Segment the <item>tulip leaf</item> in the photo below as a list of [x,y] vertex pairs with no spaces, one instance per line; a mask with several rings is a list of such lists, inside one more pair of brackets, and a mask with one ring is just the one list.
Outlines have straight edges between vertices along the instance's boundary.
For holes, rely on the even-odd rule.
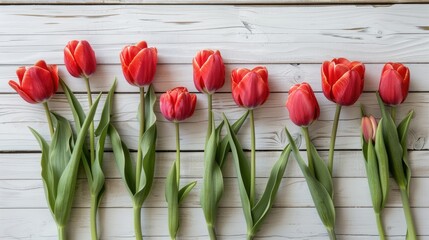
[[367,160],[365,164],[366,168],[367,176],[374,210],[376,213],[380,213],[382,207],[383,195],[381,186],[380,181],[379,171],[377,158],[376,154],[372,141],[370,140],[368,144],[367,153]]
[[226,124],[227,130],[227,136],[229,140],[229,143],[233,157],[236,172],[238,183],[240,196],[243,210],[247,225],[247,229],[252,229],[254,224],[252,216],[252,211],[249,198],[250,190],[250,169],[249,162],[244,154],[243,150],[228,120],[224,114],[224,120]]
[[[59,180],[56,200],[54,213],[57,221],[60,225],[64,225],[68,221],[69,215],[73,201],[75,190],[76,180],[80,161],[82,152],[82,147],[85,141],[86,136],[90,125],[93,120],[101,95],[101,93],[95,101],[88,114],[78,134],[73,150],[71,154],[70,159]],[[58,128],[57,131],[61,131]]]
[[188,195],[195,186],[196,186],[197,182],[198,181],[194,181],[189,183],[188,184],[181,188],[179,192],[178,191],[178,196],[179,204],[183,202],[183,201]]
[[316,149],[312,143],[309,144],[310,150],[309,148],[310,152],[307,154],[312,154],[313,159],[314,163],[314,177],[324,186],[326,190],[333,199],[333,191],[334,193],[333,186],[332,177],[327,166],[323,160],[318,153]]
[[303,174],[306,179],[308,187],[310,191],[313,201],[318,212],[320,218],[325,227],[329,230],[333,230],[335,223],[335,210],[332,197],[323,184],[318,181],[313,175],[301,156],[297,147],[292,137],[287,129],[286,130],[287,136],[295,158]]
[[55,196],[54,192],[56,191],[55,186],[54,180],[53,171],[50,165],[49,152],[49,146],[45,139],[35,130],[31,128],[30,129],[30,130],[35,137],[39,143],[40,147],[42,151],[41,160],[41,174],[44,185],[45,196],[47,200],[49,208],[52,214],[54,213],[55,200]]
[[178,186],[176,168],[176,162],[175,160],[167,176],[166,183],[165,192],[165,196],[168,206],[168,220],[169,232],[172,239],[175,239],[179,226],[179,199]]
[[282,179],[287,166],[291,150],[292,150],[290,146],[291,145],[287,145],[282,152],[279,158],[272,168],[269,179],[266,186],[263,194],[261,198],[252,210],[252,215],[255,223],[252,229],[252,233],[256,233],[271,209],[275,199]]
[[402,159],[404,150],[401,145],[397,130],[393,119],[391,115],[386,111],[384,104],[381,99],[379,93],[377,93],[377,99],[382,113],[383,125],[382,129],[384,142],[386,147],[387,152],[389,161],[389,167],[394,179],[401,188],[406,188],[407,184],[407,180],[404,173],[404,168]]
[[375,150],[378,163],[378,167],[380,183],[381,190],[382,194],[382,198],[381,209],[383,209],[387,201],[389,190],[389,170],[388,157],[384,143],[382,128],[383,129],[384,120],[382,119],[381,119],[378,124],[377,130],[376,131],[375,146]]
[[408,159],[407,143],[407,139],[409,128],[410,123],[414,113],[413,111],[410,111],[408,115],[402,120],[397,129],[399,137],[401,141],[401,145],[403,149],[403,157],[402,155],[405,170],[405,174],[407,179],[407,190],[409,193],[409,186],[411,179],[411,170]]

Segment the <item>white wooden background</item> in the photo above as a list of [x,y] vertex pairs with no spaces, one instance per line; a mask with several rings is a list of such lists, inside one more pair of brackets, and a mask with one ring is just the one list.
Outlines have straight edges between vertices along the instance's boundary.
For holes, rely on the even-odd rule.
[[[63,49],[68,40],[87,39],[95,49],[99,65],[91,81],[93,92],[107,91],[115,76],[119,79],[114,108],[113,120],[129,146],[135,150],[137,139],[136,111],[138,99],[137,89],[127,84],[122,75],[118,56],[122,46],[144,40],[159,50],[159,63],[154,84],[158,94],[181,84],[193,90],[191,59],[197,51],[205,48],[220,49],[227,66],[227,73],[237,66],[251,67],[257,65],[267,65],[272,93],[264,106],[256,111],[257,143],[257,189],[262,192],[271,168],[286,143],[284,126],[288,126],[296,137],[300,136],[299,130],[290,122],[284,105],[289,87],[296,82],[307,81],[312,84],[321,105],[321,119],[311,126],[312,139],[326,157],[335,106],[323,97],[320,84],[320,63],[337,56],[363,61],[367,67],[365,91],[356,106],[343,108],[339,130],[334,170],[335,200],[337,207],[337,231],[339,239],[354,240],[378,239],[360,147],[359,129],[360,119],[359,104],[364,103],[369,111],[378,115],[374,92],[377,88],[382,64],[388,61],[399,61],[408,65],[411,71],[411,94],[400,108],[399,117],[411,109],[416,110],[409,137],[410,160],[413,172],[411,195],[411,203],[418,233],[421,239],[429,239],[429,146],[426,142],[429,136],[429,4],[357,5],[249,5],[244,3],[264,3],[258,0],[238,1],[239,5],[228,5],[234,1],[174,0],[168,2],[178,5],[135,5],[136,1],[79,1],[93,4],[67,6],[59,3],[70,2],[45,0],[43,5],[31,5],[36,1],[5,0],[0,10],[0,239],[56,239],[56,228],[46,204],[40,178],[39,147],[27,127],[34,127],[48,137],[48,131],[42,106],[26,104],[6,83],[11,79],[16,79],[15,71],[18,66],[32,64],[39,59],[45,59],[48,63],[60,65],[60,74],[85,104],[84,85],[81,80],[70,77],[63,66]],[[328,239],[325,230],[316,213],[304,179],[295,162],[292,158],[273,209],[258,235],[258,239]],[[143,206],[143,232],[147,239],[168,239],[167,212],[164,196],[165,175],[174,158],[173,124],[166,122],[159,114],[159,132],[156,177],[152,193]],[[132,206],[109,151],[106,155],[105,166],[107,191],[101,204],[99,225],[102,239],[133,239]],[[204,95],[198,94],[198,105],[194,116],[181,126],[183,182],[201,181],[203,165],[203,146],[206,130],[206,102]],[[219,213],[218,233],[222,239],[243,239],[246,231],[232,164],[228,162],[225,171],[225,193]],[[179,234],[181,239],[208,239],[203,214],[199,206],[199,184],[181,208],[181,227]],[[89,239],[89,199],[86,178],[81,174],[68,232],[71,239]],[[390,240],[404,239],[405,225],[399,193],[393,183],[393,188],[384,215],[385,227]],[[242,112],[231,100],[229,76],[226,85],[214,98],[214,107],[218,113],[224,112],[232,119],[238,118]],[[50,102],[51,109],[71,118],[64,95],[60,93]],[[239,137],[246,148],[250,146],[248,125],[244,125]],[[269,3],[302,3],[294,0],[276,0]],[[124,3],[124,5],[103,5],[102,3]]]

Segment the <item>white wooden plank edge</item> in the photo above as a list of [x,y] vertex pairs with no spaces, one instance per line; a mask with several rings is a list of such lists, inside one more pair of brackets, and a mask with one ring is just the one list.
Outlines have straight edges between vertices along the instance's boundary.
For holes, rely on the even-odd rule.
[[[25,102],[16,94],[2,94],[0,98],[0,146],[0,151],[38,151],[39,147],[36,141],[26,126],[30,126],[39,131],[48,139],[48,130],[42,105],[32,105]],[[255,111],[257,141],[255,146],[259,150],[281,150],[287,145],[287,138],[284,129],[286,125],[300,145],[301,141],[301,130],[289,121],[285,104],[287,93],[272,93],[266,103]],[[336,146],[337,149],[361,149],[360,132],[361,115],[360,104],[364,104],[368,113],[380,116],[375,93],[364,93],[355,105],[343,108],[341,115]],[[429,93],[410,93],[407,99],[398,109],[398,118],[405,116],[411,108],[415,110],[415,116],[410,127],[408,143],[409,149],[423,150],[428,148],[426,141],[429,135],[429,127],[427,119],[429,115]],[[136,118],[136,111],[138,103],[138,94],[116,94],[114,103],[112,120],[130,149],[136,149],[137,141],[138,124]],[[206,119],[206,99],[204,95],[198,93],[198,101],[194,116],[181,123],[181,136],[182,150],[203,150],[207,124]],[[329,101],[319,92],[316,96],[321,107],[321,114],[319,120],[310,126],[310,132],[313,143],[320,149],[328,149],[335,107],[333,103]],[[237,107],[230,94],[220,93],[214,96],[215,119],[222,120],[221,112],[225,112],[226,116],[233,122],[244,113],[243,109]],[[158,129],[157,150],[175,150],[175,141],[173,135],[175,125],[167,121],[162,117],[156,104],[156,111],[158,118]],[[71,113],[63,95],[56,95],[49,104],[52,110],[67,118],[72,119]],[[250,129],[246,122],[238,134],[244,148],[249,149],[250,143]],[[77,98],[86,105],[86,95],[80,94]]]
[[[316,210],[312,208],[284,208],[272,210],[256,236],[265,239],[275,238],[292,239],[327,239],[327,234],[317,215]],[[57,230],[48,209],[0,209],[0,231],[2,239],[54,239]],[[343,239],[349,239],[348,234],[357,237],[378,236],[373,210],[368,208],[343,208],[337,210],[337,223],[336,230],[339,235],[344,235]],[[132,208],[103,208],[99,210],[100,216],[99,222],[102,239],[113,239],[130,238],[134,236],[132,218]],[[218,234],[222,239],[239,238],[243,239],[246,232],[244,217],[240,208],[220,208],[218,216]],[[189,208],[180,210],[181,226],[178,236],[189,237],[196,239],[207,239],[207,233],[203,214],[201,209],[195,208]],[[142,208],[142,225],[144,236],[168,237],[167,208]],[[89,235],[89,209],[73,208],[68,231],[71,239],[87,239]],[[406,227],[402,209],[396,208],[386,208],[384,212],[384,222],[387,235],[396,237],[405,235]],[[429,222],[425,220],[429,213],[429,208],[412,209],[418,235],[429,235]]]
[[160,7],[156,5],[140,6],[125,6],[81,5],[1,6],[0,25],[0,48],[2,52],[0,64],[31,64],[42,58],[51,63],[59,64],[63,62],[63,48],[70,39],[87,39],[93,44],[99,62],[107,64],[119,63],[119,52],[125,45],[146,39],[150,46],[158,47],[160,63],[189,63],[198,50],[206,48],[220,49],[227,63],[318,63],[334,57],[344,57],[369,63],[383,63],[387,61],[396,61],[412,63],[429,62],[429,38],[425,37],[428,33],[428,18],[429,4],[413,5],[400,4],[387,6],[354,5],[316,6],[232,6],[228,5],[210,6],[173,5]]
[[[18,154],[0,154],[0,180],[36,180],[40,179],[40,153],[22,153]],[[333,174],[334,178],[366,178],[366,174],[363,157],[361,151],[337,151],[335,155],[334,170]],[[203,152],[181,152],[182,159],[181,177],[187,179],[202,178],[204,166],[203,157]],[[256,178],[268,178],[272,167],[280,155],[280,152],[273,152],[266,151],[262,152],[256,152]],[[427,163],[428,159],[428,151],[411,151],[409,154],[409,159],[412,171],[412,176],[416,178],[423,178],[428,176],[429,168]],[[156,163],[155,178],[165,178],[175,158],[175,153],[166,153],[162,152],[156,154]],[[103,170],[107,179],[119,179],[121,178],[113,158],[113,153],[106,153],[105,156]],[[285,173],[285,177],[296,178],[302,178],[303,175],[292,155]],[[231,156],[229,156],[223,169],[223,176],[226,178],[233,178],[236,176]],[[322,151],[321,155],[325,160],[328,154],[327,151]],[[78,179],[87,179],[82,170]],[[306,154],[303,150],[301,153],[304,159],[306,159]],[[134,160],[136,154],[132,154]]]
[[[42,180],[0,180],[0,209],[39,208],[47,208]],[[372,203],[369,191],[368,183],[366,178],[334,178],[335,198],[335,206],[343,208],[372,208]],[[274,208],[287,208],[314,207],[313,201],[309,192],[305,178],[285,178],[282,182],[274,204]],[[108,179],[106,182],[106,191],[101,202],[101,207],[110,208],[133,207],[130,197],[121,179]],[[411,180],[410,201],[413,208],[429,208],[427,187],[429,184],[429,178],[415,178]],[[233,178],[228,178],[224,180],[225,191],[220,204],[221,207],[241,207],[241,202],[237,185],[237,179]],[[151,193],[145,202],[144,207],[150,208],[159,207],[167,207],[165,199],[165,179],[156,179],[153,186]],[[185,208],[200,208],[200,193],[203,182],[201,178],[197,179],[182,179],[181,186],[196,180],[197,184],[181,206]],[[77,183],[75,207],[80,207],[89,208],[90,204],[90,196],[86,179],[80,179]],[[392,179],[390,187],[391,191],[386,206],[402,208],[401,198],[399,189]],[[268,178],[261,179],[257,178],[256,183],[257,200],[263,194]]]
[[[310,83],[314,91],[321,91],[321,74],[320,72],[321,64],[263,64],[268,68],[270,89],[276,92],[288,92],[289,88],[295,84],[305,81]],[[191,92],[197,92],[193,82],[192,64],[170,64],[168,65],[157,65],[157,72],[153,84],[156,92],[164,92],[172,88],[179,86],[187,87]],[[91,76],[91,88],[94,93],[101,91],[108,91],[117,76],[117,92],[138,92],[138,88],[131,85],[124,79],[120,65],[98,65],[96,73]],[[429,87],[426,76],[429,76],[429,64],[406,64],[410,70],[411,78],[410,91],[418,92],[425,91],[429,91]],[[384,64],[365,64],[366,70],[364,91],[377,91],[382,68]],[[18,81],[15,72],[19,65],[0,65],[0,93],[12,93],[16,92],[8,85],[8,80]],[[64,65],[60,65],[59,68],[60,75],[66,82],[73,91],[84,92],[86,88],[84,81],[70,76]],[[240,67],[252,68],[257,65],[245,64],[226,64],[225,86],[217,92],[231,92],[230,74],[233,69]]]

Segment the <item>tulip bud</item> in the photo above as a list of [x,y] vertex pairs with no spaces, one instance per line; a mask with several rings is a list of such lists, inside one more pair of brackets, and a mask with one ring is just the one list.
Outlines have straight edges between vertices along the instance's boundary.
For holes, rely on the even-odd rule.
[[214,51],[210,50],[202,50],[197,53],[193,60],[193,68],[194,84],[198,91],[206,93],[211,94],[222,87],[225,82],[225,68],[221,54],[218,50]]
[[83,76],[88,77],[95,72],[96,68],[96,59],[95,54],[90,44],[85,40],[80,41],[76,40],[73,40],[68,43],[64,49],[64,61],[67,69],[70,74],[75,77],[81,77]]
[[355,61],[351,62],[344,58],[338,58],[331,61],[325,61],[322,65],[321,73],[322,77],[322,87],[324,95],[331,101],[336,103],[340,105],[346,106],[353,105],[357,101],[361,94],[363,90],[364,84],[364,78],[365,68],[363,63]]
[[320,108],[314,93],[311,87],[308,83],[304,82],[305,83],[297,84],[291,87],[289,91],[289,95],[286,104],[286,106],[289,112],[289,116],[292,122],[299,126],[309,126],[313,121],[317,120],[320,114]]
[[196,103],[196,98],[197,100],[196,94],[189,93],[187,88],[183,87],[177,87],[161,95],[160,100],[160,109],[162,114],[167,120],[176,122],[184,120],[189,117],[193,115],[195,109]]
[[404,65],[400,63],[386,63],[383,68],[381,77],[379,85],[379,90],[380,96],[384,103],[388,105],[397,105],[402,103],[406,98],[408,94],[410,80],[410,76],[409,69]]
[[38,103],[44,102],[48,100],[54,95],[58,88],[59,82],[58,70],[56,65],[47,65],[44,60],[40,60],[33,66],[27,68],[25,67],[19,67],[16,72],[19,79],[19,84],[13,80],[9,81],[9,85],[26,101],[33,104]]
[[156,71],[157,59],[157,49],[152,47],[148,49],[146,41],[142,41],[137,44],[132,46],[127,46],[122,49],[120,56],[122,70],[126,80],[132,85],[140,87],[150,84],[153,80]]
[[251,70],[244,68],[238,68],[233,70],[231,75],[232,83],[232,92],[233,98],[237,105],[243,107],[250,109],[256,108],[264,103],[267,99],[269,95],[268,74],[268,70],[264,67],[256,67]]
[[362,129],[362,133],[365,140],[367,142],[370,140],[375,141],[375,139],[377,128],[377,123],[376,119],[372,116],[366,117],[368,116],[364,116],[363,118],[362,116],[362,121],[361,125]]

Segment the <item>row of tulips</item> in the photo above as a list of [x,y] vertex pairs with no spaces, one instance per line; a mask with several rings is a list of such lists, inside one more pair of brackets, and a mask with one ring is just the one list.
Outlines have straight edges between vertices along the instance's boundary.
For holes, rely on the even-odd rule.
[[[141,207],[150,192],[154,176],[157,132],[154,108],[156,97],[152,86],[157,64],[157,49],[148,47],[146,42],[124,47],[120,54],[120,59],[124,76],[128,83],[139,88],[140,102],[138,109],[139,133],[136,161],[132,160],[129,150],[110,120],[116,80],[108,93],[97,129],[93,120],[101,94],[93,102],[89,78],[96,71],[96,56],[88,41],[69,41],[64,50],[65,65],[70,74],[85,81],[90,109],[86,114],[80,103],[59,75],[56,65],[48,65],[42,60],[30,67],[20,67],[17,71],[19,83],[12,81],[8,82],[26,102],[33,103],[42,103],[45,109],[51,136],[50,144],[37,132],[31,129],[42,149],[42,177],[49,208],[58,227],[59,239],[66,239],[66,228],[74,196],[77,173],[81,162],[85,171],[90,188],[91,202],[90,219],[92,239],[98,239],[97,222],[97,210],[104,192],[103,154],[106,137],[110,138],[117,166],[134,206],[134,223],[136,239],[142,239],[141,222]],[[210,238],[216,239],[216,216],[218,205],[223,193],[223,180],[222,171],[227,155],[231,151],[237,177],[240,198],[247,227],[247,239],[252,239],[268,214],[275,199],[291,153],[293,153],[306,180],[317,211],[328,232],[330,239],[336,239],[334,194],[332,177],[335,142],[341,107],[353,105],[363,92],[365,69],[364,64],[341,58],[323,62],[321,69],[322,87],[325,97],[337,105],[333,126],[328,161],[322,159],[311,141],[309,126],[320,116],[320,108],[311,86],[304,82],[291,87],[286,104],[291,121],[302,128],[307,148],[307,163],[303,160],[293,139],[286,128],[289,142],[274,165],[263,193],[257,195],[255,188],[256,158],[255,151],[256,142],[254,110],[264,104],[269,95],[268,72],[265,67],[259,66],[252,69],[240,68],[233,70],[231,74],[232,97],[237,105],[247,110],[244,115],[231,125],[226,116],[217,126],[214,120],[212,105],[213,94],[225,84],[225,68],[220,51],[202,50],[193,58],[193,76],[196,89],[208,97],[208,122],[204,156],[204,171],[200,199]],[[382,113],[382,118],[378,124],[374,117],[362,115],[362,147],[373,204],[381,239],[385,239],[380,215],[388,195],[390,173],[400,187],[408,228],[407,239],[416,239],[409,203],[410,169],[408,165],[406,138],[412,112],[396,127],[395,120],[395,109],[407,96],[410,77],[408,68],[399,63],[387,63],[383,69],[377,95]],[[196,94],[191,93],[184,87],[177,87],[161,95],[159,102],[162,115],[176,126],[176,158],[167,176],[165,191],[165,197],[168,204],[168,225],[171,238],[175,239],[180,225],[179,206],[197,183],[193,182],[180,187],[180,123],[193,115],[197,99]],[[59,114],[49,111],[48,102],[61,84],[72,111],[75,124],[74,132],[69,122]],[[236,134],[249,116],[250,120],[251,140],[250,161],[247,157]],[[225,136],[220,135],[224,126],[227,132]],[[90,140],[86,144],[87,134]],[[386,104],[391,111],[387,111]]]

